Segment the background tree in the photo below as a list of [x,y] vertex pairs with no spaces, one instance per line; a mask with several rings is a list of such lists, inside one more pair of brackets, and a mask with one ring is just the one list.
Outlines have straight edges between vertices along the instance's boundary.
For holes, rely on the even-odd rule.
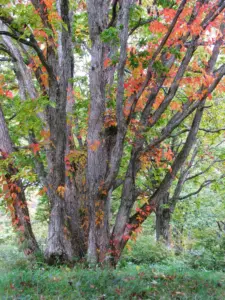
[[[156,1],[148,8],[144,3],[131,0],[125,1],[78,1],[74,3],[67,0],[47,1],[32,0],[31,2],[12,4],[7,1],[1,6],[1,52],[18,67],[17,73],[26,88],[25,102],[21,95],[18,102],[32,119],[26,126],[26,130],[17,133],[15,147],[27,148],[25,153],[19,150],[20,155],[32,155],[32,164],[40,185],[45,190],[50,203],[50,213],[48,242],[45,254],[48,263],[72,261],[74,256],[80,258],[86,254],[89,262],[104,262],[110,258],[112,263],[116,264],[130,236],[137,230],[168,192],[175,178],[189,156],[196,139],[207,100],[217,88],[223,90],[222,80],[225,73],[225,66],[222,60],[224,36],[224,1],[188,1],[184,0],[175,2],[163,1]],[[141,183],[146,166],[155,161],[155,169],[161,179],[157,187],[147,191],[145,203],[133,210],[142,192]],[[188,117],[191,127],[180,150],[174,156],[167,142],[174,130]],[[78,78],[74,57],[85,60],[90,58],[89,79]],[[117,188],[121,189],[120,203],[113,226],[110,228],[110,215],[112,194]],[[1,92],[3,103],[3,110],[6,115],[10,96],[16,97],[16,91],[10,92],[7,86],[7,78],[3,74]],[[12,104],[16,114],[11,131],[23,123],[18,104]],[[89,94],[79,95],[87,82],[89,83]],[[86,97],[85,103],[81,105],[81,97]],[[36,92],[31,96],[29,88]],[[184,97],[178,97],[178,93],[182,93]],[[15,157],[14,151],[10,156]]]
[[[216,182],[219,184],[223,184],[224,172],[223,163],[224,165],[224,159],[219,157],[217,152],[216,158],[212,155],[216,148],[218,148],[221,143],[221,140],[215,147],[215,143],[210,147],[206,144],[204,149],[201,144],[199,139],[192,149],[192,153],[190,157],[182,167],[179,174],[173,191],[171,190],[169,194],[168,192],[165,196],[158,204],[156,210],[156,236],[157,240],[162,239],[169,247],[171,242],[171,231],[170,224],[172,215],[177,205],[178,201],[188,201],[191,197],[199,194],[203,190],[207,187]],[[215,129],[210,132],[213,132],[219,132],[221,129]],[[183,189],[189,191],[184,194]],[[194,189],[190,189],[194,184]],[[221,135],[222,141],[223,143],[223,138]],[[210,131],[210,128],[206,131]],[[189,189],[186,188],[187,185]]]

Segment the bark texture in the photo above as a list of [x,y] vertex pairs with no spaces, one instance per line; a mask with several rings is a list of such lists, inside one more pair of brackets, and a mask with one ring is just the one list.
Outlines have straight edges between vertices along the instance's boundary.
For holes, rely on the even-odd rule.
[[169,194],[168,192],[160,202],[159,200],[159,202],[156,209],[156,238],[157,240],[161,240],[168,246],[166,247],[170,247],[171,241],[170,230],[170,226],[171,214],[169,202]]
[[[28,255],[39,251],[39,247],[36,240],[31,226],[29,212],[25,195],[23,185],[21,180],[13,180],[12,177],[17,174],[17,169],[13,165],[13,157],[11,162],[9,163],[6,172],[5,177],[7,184],[8,194],[9,208],[11,215],[13,225],[19,235],[20,242],[23,243],[24,252]],[[12,144],[7,127],[3,114],[2,110],[0,105],[0,152],[3,159],[8,159],[9,155],[13,153],[13,148]]]

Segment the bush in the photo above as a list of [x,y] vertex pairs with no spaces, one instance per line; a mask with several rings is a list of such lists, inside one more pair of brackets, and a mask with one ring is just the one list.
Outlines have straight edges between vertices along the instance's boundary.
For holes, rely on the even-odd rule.
[[143,235],[138,238],[137,241],[130,241],[127,246],[123,254],[120,262],[120,266],[124,266],[129,262],[136,264],[155,264],[160,263],[166,265],[175,263],[177,266],[188,267],[195,269],[217,270],[225,272],[225,236],[218,237],[217,233],[215,232],[205,230],[203,231],[198,231],[195,236],[196,240],[192,244],[190,249],[188,250],[177,253],[172,249],[168,249],[162,242],[158,242],[151,236],[147,235]]
[[9,244],[10,245],[4,244],[6,245],[0,245],[0,269],[4,270],[5,268],[10,269],[18,268],[25,269],[27,268],[29,263],[27,259],[22,251],[19,251],[18,247],[14,246]]
[[191,250],[186,252],[183,256],[189,266],[193,268],[202,268],[210,270],[218,270],[225,271],[225,236],[223,233],[220,237],[215,230],[209,229],[203,230],[195,230],[195,237],[196,241],[193,244]]
[[207,249],[202,249],[202,251],[192,251],[186,252],[183,256],[183,258],[186,262],[189,267],[196,269],[218,270],[225,271],[225,263],[224,254],[219,251],[215,252],[213,252]]
[[173,251],[168,249],[162,242],[156,242],[153,237],[141,235],[134,243],[134,241],[130,241],[122,257],[122,260],[133,262],[137,264],[154,264],[160,262],[166,263],[169,261],[173,260],[174,256],[174,252]]

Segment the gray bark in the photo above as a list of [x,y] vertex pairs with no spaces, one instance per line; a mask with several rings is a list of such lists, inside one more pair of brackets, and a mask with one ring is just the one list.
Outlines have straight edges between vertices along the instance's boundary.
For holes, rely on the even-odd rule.
[[[52,66],[53,74],[49,74],[49,100],[56,102],[56,109],[49,107],[47,113],[49,127],[51,136],[50,135],[51,144],[47,155],[48,161],[48,167],[50,171],[47,178],[48,184],[48,193],[51,203],[51,213],[49,225],[49,229],[48,244],[45,253],[46,259],[50,262],[54,262],[58,260],[63,261],[72,261],[73,257],[80,257],[80,251],[78,245],[81,247],[79,231],[79,217],[78,213],[79,207],[76,206],[76,197],[75,190],[73,185],[66,176],[64,159],[67,151],[68,153],[68,134],[70,134],[67,124],[66,116],[67,106],[67,99],[69,88],[69,80],[72,76],[72,70],[73,66],[72,53],[71,30],[69,16],[69,4],[67,0],[57,1],[57,6],[58,12],[61,17],[63,22],[67,25],[67,30],[62,26],[59,36],[59,49],[57,55],[54,50],[49,45],[47,63]],[[57,191],[59,187],[65,187],[65,194],[60,196]],[[44,23],[51,27],[43,14],[42,18]]]
[[[78,227],[76,225],[76,233],[71,233],[70,230],[74,229],[75,224],[79,224],[79,220],[70,220],[77,217],[78,213],[74,213],[74,209],[79,210],[74,199],[74,187],[65,175],[65,167],[64,156],[66,152],[66,141],[70,133],[67,131],[66,118],[67,94],[69,90],[69,80],[73,75],[72,70],[73,66],[72,55],[72,45],[70,35],[70,26],[68,16],[68,5],[67,1],[58,1],[58,9],[64,23],[68,25],[68,30],[62,28],[59,37],[59,55],[53,48],[53,42],[51,36],[48,38],[52,41],[48,45],[46,61],[42,63],[47,69],[49,77],[49,86],[47,89],[42,85],[42,90],[49,98],[49,100],[56,103],[56,109],[50,106],[46,110],[45,114],[38,114],[44,122],[45,129],[50,130],[50,143],[46,148],[46,152],[49,172],[45,172],[44,168],[39,156],[34,158],[36,167],[35,168],[42,184],[47,187],[47,195],[51,204],[51,212],[49,226],[49,231],[48,244],[45,253],[46,258],[49,263],[53,263],[56,261],[71,261],[74,255],[79,257],[78,245],[82,245],[78,239],[75,241],[71,236],[77,235]],[[16,62],[16,73],[19,83],[21,97],[23,101],[28,97],[35,99],[37,95],[32,82],[32,78],[30,72],[24,62],[21,54],[9,36],[3,36],[4,42]],[[52,29],[46,17],[45,11],[45,4],[38,1],[33,1],[34,6],[38,9],[44,24],[51,29]],[[65,198],[57,192],[59,186],[65,188]],[[41,81],[40,76],[42,71],[39,69],[34,72],[41,86]],[[35,137],[33,132],[30,136],[30,142],[35,142]],[[36,41],[31,37],[32,43]],[[74,224],[72,227],[71,222]]]
[[[19,232],[20,240],[23,244],[25,254],[29,255],[30,254],[39,251],[39,247],[36,240],[31,226],[29,212],[24,191],[23,185],[21,180],[13,180],[12,177],[14,175],[18,172],[16,168],[10,163],[7,168],[5,176],[8,187],[9,192],[12,198],[12,207],[11,211],[12,221],[16,229],[18,234]],[[0,105],[0,151],[3,159],[7,158],[7,156],[13,153],[13,148],[11,140],[3,114],[2,110]]]
[[170,226],[171,214],[169,202],[169,193],[167,193],[158,203],[156,209],[156,238],[159,242],[159,240],[163,241],[166,245],[168,247],[170,247],[171,240],[170,231]]
[[[102,43],[100,35],[108,26],[109,21],[108,16],[110,1],[95,1],[87,0],[90,37],[92,42],[91,55],[90,83],[91,101],[91,107],[88,126],[88,145],[87,180],[88,186],[89,220],[88,262],[103,262],[108,258],[109,244],[109,215],[110,198],[108,196],[118,173],[123,150],[123,146],[125,134],[124,128],[125,122],[123,112],[124,82],[124,71],[126,60],[126,51],[128,35],[128,29],[129,9],[132,1],[121,2],[116,1],[113,5],[119,4],[118,17],[116,23],[117,26],[124,25],[120,29],[120,56],[117,70],[118,76],[118,86],[116,100],[116,108],[117,128],[104,129],[104,115],[106,108],[106,84],[112,82],[112,71],[105,70],[104,65],[104,61],[110,50],[115,51],[115,46]],[[97,143],[97,147],[93,150],[94,143]]]

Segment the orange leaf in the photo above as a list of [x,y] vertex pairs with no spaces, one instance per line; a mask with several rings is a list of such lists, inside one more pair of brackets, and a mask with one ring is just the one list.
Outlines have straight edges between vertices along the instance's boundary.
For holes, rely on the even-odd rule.
[[153,33],[158,33],[165,34],[167,31],[167,27],[160,22],[158,21],[153,21],[149,27],[149,30]]
[[122,237],[124,241],[126,241],[130,239],[130,236],[129,235],[125,235]]
[[89,146],[89,149],[92,151],[97,151],[100,145],[100,141],[99,140],[95,140],[92,142],[88,142]]
[[58,194],[62,197],[64,197],[65,191],[65,187],[63,186],[58,186],[57,191]]
[[54,1],[55,0],[44,0],[44,2],[46,6],[48,9],[52,8]]
[[31,148],[34,154],[35,156],[39,150],[40,152],[40,148],[39,144],[35,143],[31,143],[33,144],[30,144],[30,148]]
[[12,193],[11,196],[14,201],[17,197],[17,194],[16,193]]
[[3,184],[3,192],[7,192],[8,190],[8,184]]
[[169,161],[172,161],[174,155],[171,149],[168,149],[168,151],[164,153],[164,157]]
[[106,58],[104,61],[104,68],[105,68],[109,67],[111,63],[111,59],[110,58]]
[[181,104],[176,102],[172,102],[170,105],[170,108],[173,110],[182,112],[182,108]]

